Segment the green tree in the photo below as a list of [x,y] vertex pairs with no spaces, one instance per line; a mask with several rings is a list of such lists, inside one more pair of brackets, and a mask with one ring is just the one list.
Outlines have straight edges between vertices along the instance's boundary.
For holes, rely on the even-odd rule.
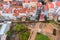
[[13,32],[14,30],[17,34],[19,31],[23,31],[21,32],[26,31],[28,30],[28,28],[24,26],[26,25],[20,24],[21,25],[18,24],[17,23],[13,29]]
[[48,36],[38,33],[37,32],[36,39],[34,40],[50,40]]
[[30,18],[28,17],[27,16],[26,21],[30,21]]
[[11,34],[12,36],[12,31],[11,30],[7,32],[7,39],[5,40],[10,40]]
[[13,29],[13,31],[18,32],[20,31],[20,25],[18,24],[16,24]]
[[23,33],[20,33],[19,38],[21,40],[28,40],[29,34],[29,32],[27,31]]

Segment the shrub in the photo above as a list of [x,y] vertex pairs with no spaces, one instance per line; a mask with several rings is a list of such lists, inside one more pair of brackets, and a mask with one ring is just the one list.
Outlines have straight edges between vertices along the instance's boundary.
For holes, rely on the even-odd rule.
[[39,33],[37,33],[36,38],[35,40],[50,40],[47,36]]
[[29,32],[27,31],[23,33],[20,33],[19,38],[21,40],[28,40],[29,34]]

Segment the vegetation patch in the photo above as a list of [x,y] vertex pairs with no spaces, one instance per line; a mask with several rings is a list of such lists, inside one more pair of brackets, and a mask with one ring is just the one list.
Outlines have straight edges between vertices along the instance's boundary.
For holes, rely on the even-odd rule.
[[58,24],[53,20],[49,20],[48,23],[50,23],[56,26],[57,26],[59,27],[56,27],[60,29],[60,25]]
[[8,40],[11,38],[12,34],[13,34],[17,35],[18,33],[19,40],[28,40],[28,39],[30,32],[29,33],[28,29],[25,25],[16,23],[16,24],[12,29],[7,32],[7,36],[9,39]]
[[49,20],[48,22],[55,25],[58,24],[53,20]]
[[50,40],[48,37],[48,36],[38,33],[37,32],[36,39],[34,40]]
[[19,35],[19,40],[28,40],[29,35],[30,33],[26,31],[27,32],[21,33]]

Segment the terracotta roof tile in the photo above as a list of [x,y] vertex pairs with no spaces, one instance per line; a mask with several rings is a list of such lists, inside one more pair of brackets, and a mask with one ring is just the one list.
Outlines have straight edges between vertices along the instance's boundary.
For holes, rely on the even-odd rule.
[[39,1],[37,4],[38,8],[39,7],[42,5]]
[[60,2],[56,2],[56,6],[60,6]]

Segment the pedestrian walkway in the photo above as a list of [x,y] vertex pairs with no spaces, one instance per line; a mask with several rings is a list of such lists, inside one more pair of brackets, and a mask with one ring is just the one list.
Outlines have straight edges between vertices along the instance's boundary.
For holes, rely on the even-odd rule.
[[35,40],[35,39],[37,32],[37,31],[39,28],[40,23],[36,23],[36,25],[34,29],[30,31],[32,32],[31,33],[28,39],[29,40]]
[[[44,34],[50,37],[52,35],[52,39],[54,40],[55,36],[54,38],[54,35],[51,34],[53,34],[53,29],[56,29],[57,30],[56,26],[55,26],[52,24],[48,23],[44,24],[44,23],[42,24],[46,25],[41,28],[42,30],[42,34]],[[42,23],[36,23],[35,28],[31,28],[30,35],[28,39],[29,40],[35,40],[35,39],[38,29],[40,29],[40,26]]]

